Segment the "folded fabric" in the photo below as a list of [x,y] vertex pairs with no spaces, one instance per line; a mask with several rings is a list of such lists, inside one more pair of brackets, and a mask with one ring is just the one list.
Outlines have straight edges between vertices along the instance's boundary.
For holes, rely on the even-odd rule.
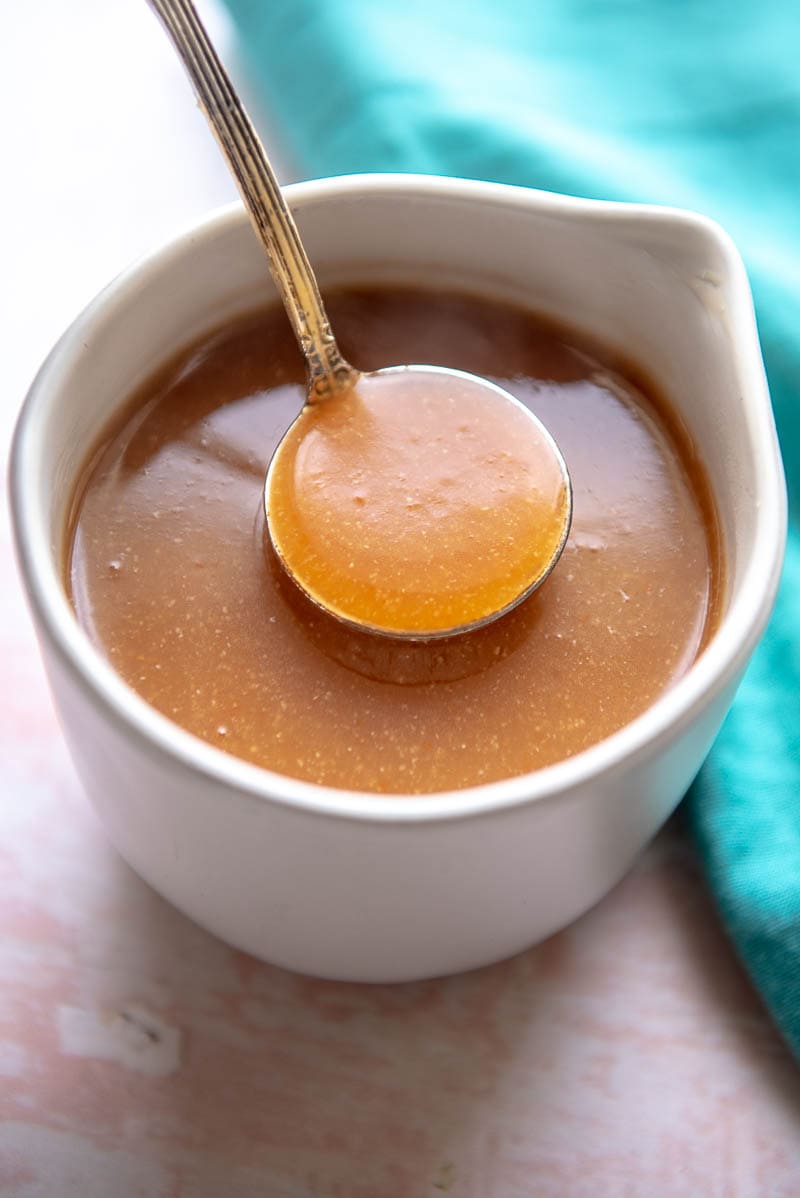
[[357,0],[226,0],[250,74],[302,174],[312,176],[383,170],[440,173],[514,183],[590,197],[666,203],[696,209],[719,220],[735,237],[750,271],[789,487],[791,519],[786,569],[775,615],[707,764],[690,794],[688,810],[711,885],[731,935],[757,986],[796,1055],[800,1056],[800,415],[800,8],[796,0],[706,0],[697,6],[652,0],[471,0],[405,0],[397,4]]

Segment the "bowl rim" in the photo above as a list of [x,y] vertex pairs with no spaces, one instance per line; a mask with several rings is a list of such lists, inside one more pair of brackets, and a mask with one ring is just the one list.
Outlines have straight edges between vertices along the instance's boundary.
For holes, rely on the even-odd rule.
[[427,175],[372,174],[343,176],[293,184],[284,189],[293,210],[357,196],[417,197],[527,210],[612,225],[626,222],[637,227],[670,224],[704,235],[724,258],[729,280],[727,299],[744,411],[754,455],[756,522],[753,553],[736,594],[708,645],[688,672],[631,723],[575,756],[527,774],[469,788],[422,795],[349,791],[297,780],[245,762],[197,738],[155,710],[120,678],[80,628],[64,591],[47,532],[47,520],[28,481],[37,479],[48,412],[88,339],[89,330],[116,306],[124,307],[141,287],[189,253],[198,240],[211,239],[248,219],[237,201],[208,213],[126,268],[84,308],[50,352],[28,391],[14,431],[9,466],[9,498],[18,560],[37,628],[93,705],[100,704],[121,729],[152,750],[222,786],[252,799],[328,818],[400,824],[475,818],[558,798],[589,782],[612,783],[617,775],[655,756],[693,722],[698,712],[737,679],[767,624],[780,579],[787,520],[785,483],[758,340],[750,288],[742,259],[729,236],[711,219],[683,209],[577,198],[510,185]]

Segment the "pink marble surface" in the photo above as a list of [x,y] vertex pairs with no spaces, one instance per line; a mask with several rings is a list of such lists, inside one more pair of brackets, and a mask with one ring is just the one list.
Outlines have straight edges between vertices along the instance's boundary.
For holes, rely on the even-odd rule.
[[[461,1198],[653,1198],[792,1198],[800,1192],[800,1074],[767,1019],[725,942],[680,829],[668,828],[614,893],[569,930],[510,962],[469,975],[410,986],[370,988],[309,981],[256,962],[203,933],[158,898],[115,856],[81,793],[56,725],[15,574],[5,513],[0,531],[0,796],[0,1197],[5,1198],[409,1198],[448,1192]],[[6,188],[2,240],[4,271],[0,316],[6,334],[0,432],[5,447],[20,398],[41,357],[69,318],[116,269],[195,215],[232,195],[181,77],[142,0],[43,1],[4,13],[7,69],[0,82],[4,112],[20,112],[20,125],[8,131],[7,154],[25,167]]]
[[85,803],[59,740],[32,654],[20,653],[14,666],[15,691],[20,697],[3,817],[0,1057],[0,1195],[173,1198],[272,1195],[296,1198],[396,1198],[447,1191],[465,1198],[627,1195],[792,1196],[800,1190],[798,1073],[764,1015],[722,937],[689,851],[675,828],[664,833],[613,895],[573,927],[512,961],[465,976],[398,987],[363,987],[310,981],[254,961],[200,931],[156,896],[114,854]]

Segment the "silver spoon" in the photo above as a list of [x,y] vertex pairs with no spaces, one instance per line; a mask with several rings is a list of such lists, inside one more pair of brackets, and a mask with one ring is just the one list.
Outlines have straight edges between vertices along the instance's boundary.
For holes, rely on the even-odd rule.
[[308,257],[267,156],[190,0],[149,0],[178,52],[238,186],[308,368],[306,404],[274,453],[266,477],[264,499],[269,538],[286,573],[317,606],[350,626],[389,636],[425,639],[449,636],[486,625],[517,606],[546,580],[564,548],[571,523],[572,493],[568,470],[559,449],[540,421],[514,397],[485,379],[437,366],[402,365],[362,374],[345,359],[336,343]]

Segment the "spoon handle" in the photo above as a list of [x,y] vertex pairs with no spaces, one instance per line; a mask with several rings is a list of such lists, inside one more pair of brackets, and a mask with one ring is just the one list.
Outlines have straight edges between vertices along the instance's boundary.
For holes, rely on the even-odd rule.
[[319,291],[318,285],[282,191],[256,132],[230,80],[211,43],[191,0],[148,0],[152,8],[160,18],[190,78],[212,130],[230,166],[256,232],[267,252],[270,268],[308,367],[308,402],[319,402],[355,384],[359,374],[343,357],[336,342]]

